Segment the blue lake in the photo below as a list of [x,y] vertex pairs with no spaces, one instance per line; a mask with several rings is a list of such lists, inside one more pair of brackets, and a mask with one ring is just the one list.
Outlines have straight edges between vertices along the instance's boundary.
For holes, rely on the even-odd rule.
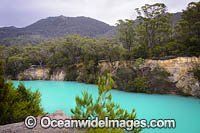
[[[116,90],[112,90],[112,97],[114,102],[120,104],[121,107],[126,109],[130,112],[132,111],[132,107],[136,109],[138,119],[148,119],[146,120],[155,119],[176,119],[176,129],[144,129],[142,133],[200,133],[200,100],[195,98],[178,96],[168,95],[143,94],[139,93],[130,93]],[[33,91],[37,89],[40,91],[42,100],[41,104],[45,112],[51,113],[57,110],[63,110],[67,115],[71,115],[70,109],[75,106],[75,95],[81,95],[81,91],[86,90],[90,93],[92,93],[94,97],[97,97],[98,93],[97,85],[93,85],[80,83],[76,82],[60,81],[24,81],[25,86],[29,88]],[[19,85],[19,81],[13,81],[15,86]]]

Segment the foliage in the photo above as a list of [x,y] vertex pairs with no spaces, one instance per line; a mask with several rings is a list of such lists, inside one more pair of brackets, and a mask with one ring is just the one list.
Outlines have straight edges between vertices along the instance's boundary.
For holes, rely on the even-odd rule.
[[133,62],[135,63],[128,65],[130,66],[124,67],[119,67],[116,72],[113,78],[115,79],[117,88],[120,89],[124,88],[125,90],[138,91],[136,90],[140,91],[144,90],[146,87],[146,81],[144,77],[143,67],[144,63],[144,59],[140,58],[137,59]]
[[131,65],[126,67],[122,67],[118,68],[118,69],[113,77],[114,78],[116,82],[115,84],[117,89],[121,89],[123,88],[127,91],[139,92],[152,93],[161,93],[169,91],[175,89],[177,89],[174,85],[169,79],[170,73],[165,70],[164,68],[160,67],[154,67],[153,69],[147,66],[144,66],[144,59],[140,58],[139,58]]
[[[130,68],[125,67],[121,67],[119,68],[118,68],[114,77],[112,78],[116,81],[116,85],[118,89],[125,90],[130,89],[131,86],[129,85],[132,84],[128,81],[132,81],[133,79],[136,75],[136,73]],[[129,82],[129,84],[127,83]]]
[[137,92],[137,90],[141,91],[145,91],[145,90],[147,87],[146,83],[146,79],[142,77],[136,77],[138,78],[134,78],[133,83],[133,90],[134,88]]
[[[104,119],[106,115],[109,119],[135,119],[136,117],[135,109],[133,109],[131,114],[128,113],[127,110],[122,109],[119,105],[112,102],[111,88],[113,87],[114,83],[114,82],[112,79],[110,74],[108,74],[106,78],[105,76],[99,78],[98,83],[98,97],[95,101],[93,98],[91,93],[89,96],[88,92],[82,92],[82,95],[83,97],[76,96],[76,106],[73,110],[72,108],[71,111],[73,114],[73,118],[80,119],[80,118],[85,119],[89,117],[91,117],[93,118],[97,116],[100,119]],[[111,132],[114,130],[116,133],[116,131],[120,132],[124,131],[122,129],[91,129],[88,131],[93,132],[107,131]],[[135,133],[140,131],[142,129],[138,129],[134,128],[133,131]]]
[[144,65],[145,61],[143,58],[139,58],[135,60],[134,65],[135,69],[138,70]]
[[40,107],[40,103],[41,99],[40,98],[40,94],[38,91],[34,92],[31,92],[30,89],[26,90],[26,89],[22,83],[19,84],[18,88],[16,88],[14,87],[12,82],[9,81],[8,83],[4,80],[3,75],[3,65],[1,60],[0,63],[0,111],[1,109],[0,118],[0,125],[17,122],[23,121],[28,115],[37,116],[43,113],[43,109]]
[[193,68],[194,77],[200,82],[200,70],[199,66],[197,66]]
[[[118,32],[118,36],[114,38],[94,38],[78,35],[66,35],[65,37],[58,39],[53,39],[47,42],[44,42],[39,45],[30,45],[28,44],[22,47],[21,45],[17,45],[9,47],[0,47],[2,51],[2,58],[5,63],[5,67],[6,77],[10,77],[13,79],[17,79],[19,73],[30,67],[32,65],[44,66],[50,68],[51,75],[55,69],[63,69],[66,73],[65,80],[74,80],[87,83],[97,83],[98,79],[97,77],[102,75],[101,68],[99,68],[99,62],[109,62],[114,70],[113,77],[116,82],[117,89],[131,90],[131,88],[141,88],[139,90],[143,92],[144,84],[148,90],[152,89],[152,92],[156,92],[155,88],[161,88],[159,90],[169,87],[173,88],[168,79],[168,74],[161,75],[165,72],[156,69],[152,71],[148,68],[137,67],[137,64],[129,64],[128,62],[132,62],[150,58],[155,59],[167,59],[182,56],[200,56],[199,23],[199,2],[192,2],[188,4],[187,9],[183,10],[182,18],[179,22],[173,23],[178,20],[169,13],[168,14],[166,5],[162,3],[148,4],[136,9],[138,15],[136,20],[131,20],[127,19],[118,21],[116,28]],[[114,61],[126,61],[128,66],[120,66],[119,68],[115,68]],[[35,24],[32,28],[36,26],[36,30],[38,28]],[[53,29],[47,29],[51,31]]]
[[170,89],[174,89],[173,83],[171,83],[169,79],[170,73],[165,70],[164,68],[160,67],[156,67],[151,71],[149,71],[146,75],[146,76],[148,83],[148,88],[150,88],[152,92],[156,93],[160,93],[167,92],[167,90],[170,91]]
[[128,52],[129,54],[127,59],[130,59],[130,51],[132,47],[133,47],[136,42],[136,36],[135,21],[126,19],[125,21],[121,20],[117,21],[119,22],[117,25],[117,29],[119,33],[118,36],[119,36],[119,40],[123,43],[123,47],[128,50]]
[[179,25],[181,29],[180,28],[182,35],[181,33],[182,38],[187,39],[189,38],[191,40],[199,40],[200,38],[200,17],[199,19],[200,12],[199,10],[200,6],[200,2],[191,2],[190,4],[189,2],[187,9],[185,10],[183,10],[182,18],[180,22],[179,21]]
[[48,42],[44,42],[37,46],[27,45],[21,47],[21,45],[17,45],[9,47],[2,47],[3,54],[3,58],[5,61],[5,66],[6,75],[10,76],[14,79],[16,79],[18,74],[33,65],[38,65],[50,67],[52,71],[58,68],[64,69],[67,72],[72,71],[71,75],[68,74],[65,79],[68,80],[75,80],[79,74],[74,66],[81,63],[83,64],[81,70],[82,75],[78,79],[81,81],[89,83],[94,83],[99,74],[97,66],[99,62],[103,60],[112,62],[118,60],[135,60],[138,58],[154,58],[158,59],[164,57],[191,56],[200,56],[199,25],[199,2],[191,2],[188,6],[186,10],[183,11],[181,20],[174,27],[173,18],[167,11],[167,7],[162,3],[158,3],[150,5],[148,4],[136,9],[138,15],[136,20],[118,20],[117,26],[118,36],[115,38],[98,38],[82,37],[79,35],[68,35],[62,38],[56,40],[52,40]]
[[[119,59],[120,48],[120,43],[115,39],[99,39],[84,37],[79,36],[81,35],[73,35],[71,36],[67,36],[61,39],[49,42],[40,44],[40,46],[34,46],[28,45],[23,47],[17,46],[7,47],[3,48],[3,59],[5,60],[6,70],[6,75],[12,76],[12,79],[16,79],[18,74],[28,68],[32,65],[45,66],[51,68],[51,72],[58,68],[60,68],[68,72],[73,72],[69,75],[66,75],[66,80],[73,80],[77,78],[76,64],[83,63],[82,69],[86,75],[92,74],[95,78],[98,70],[97,65],[99,61],[104,59],[106,60],[113,61]],[[95,81],[91,81],[92,84]],[[72,78],[69,77],[72,76]],[[88,78],[88,76],[85,77]],[[93,80],[93,78],[90,79]]]
[[65,67],[64,70],[66,74],[65,79],[65,80],[70,81],[75,81],[78,75],[77,72],[77,67],[74,65],[69,65]]
[[170,38],[168,38],[170,31],[170,26],[169,22],[170,14],[166,12],[167,8],[166,8],[165,4],[161,3],[157,3],[155,4],[151,4],[153,5],[146,4],[139,9],[140,8],[136,8],[137,14],[138,12],[138,17],[137,17],[139,21],[138,27],[139,29],[139,38],[141,43],[144,44],[145,44],[150,47],[153,48],[157,45],[161,45],[162,44]]
[[187,56],[199,56],[200,54],[200,18],[199,19],[200,12],[199,7],[200,9],[200,2],[191,2],[190,4],[189,2],[187,9],[185,10],[183,10],[182,18],[176,26],[175,31],[176,42],[177,41],[182,43],[184,47],[185,47],[184,52]]
[[11,27],[6,27],[0,28],[0,45],[8,46],[17,45],[24,45],[28,44],[37,45],[41,43],[42,42],[48,41],[52,39],[57,38],[64,37],[65,34],[71,35],[74,34],[79,34],[82,36],[87,36],[91,37],[104,36],[107,32],[111,31],[115,28],[105,23],[91,18],[85,17],[72,17],[58,16],[56,17],[50,17],[43,19],[40,20],[26,27],[21,28]]

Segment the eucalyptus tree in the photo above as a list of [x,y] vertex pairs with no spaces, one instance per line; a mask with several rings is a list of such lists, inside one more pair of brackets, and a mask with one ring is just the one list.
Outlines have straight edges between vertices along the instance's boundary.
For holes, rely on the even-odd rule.
[[200,2],[192,2],[190,3],[189,3],[186,10],[183,10],[182,17],[182,18],[176,26],[175,29],[176,27],[175,33],[176,31],[176,39],[178,43],[185,44],[181,46],[185,48],[185,52],[184,53],[189,56],[196,55],[194,56],[199,56],[200,54],[200,16]]
[[137,22],[138,20],[138,26],[137,24],[138,30],[139,42],[142,44],[144,44],[152,48],[153,48],[157,45],[162,45],[163,43],[168,41],[170,32],[171,32],[170,17],[171,16],[168,12],[167,14],[167,7],[162,3],[157,3],[155,4],[151,4],[153,5],[146,4],[139,9],[140,8],[136,8],[136,12],[138,13]]
[[134,45],[135,43],[136,45],[136,31],[135,22],[136,21],[127,19],[125,20],[119,20],[117,24],[118,35],[119,39],[123,44],[123,46],[126,50],[127,48],[129,52]]

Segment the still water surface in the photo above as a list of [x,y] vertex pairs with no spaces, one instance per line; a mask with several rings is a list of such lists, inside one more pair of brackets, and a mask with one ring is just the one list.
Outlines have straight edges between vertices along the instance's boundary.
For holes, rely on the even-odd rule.
[[[112,97],[114,102],[118,103],[121,107],[126,109],[130,112],[132,111],[132,107],[136,109],[138,119],[148,119],[146,120],[155,119],[176,119],[176,129],[144,129],[142,133],[200,133],[200,100],[195,98],[178,96],[168,95],[145,94],[137,93],[130,93],[116,90],[112,90]],[[24,81],[25,86],[29,88],[33,91],[37,89],[39,90],[42,96],[41,97],[42,101],[41,102],[43,108],[45,112],[51,113],[57,110],[63,110],[67,115],[71,115],[70,109],[75,106],[75,95],[81,95],[81,91],[86,90],[90,93],[92,93],[94,97],[97,97],[98,92],[97,85],[93,85],[80,83],[76,82],[60,81]],[[15,86],[19,85],[19,81],[13,81]]]

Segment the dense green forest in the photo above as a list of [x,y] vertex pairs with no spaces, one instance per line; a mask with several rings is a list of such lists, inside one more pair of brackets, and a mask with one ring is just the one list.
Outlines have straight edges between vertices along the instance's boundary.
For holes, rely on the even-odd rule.
[[[119,20],[117,26],[118,36],[111,38],[97,38],[85,37],[78,35],[66,35],[65,37],[47,42],[43,42],[37,45],[16,45],[8,47],[2,46],[0,47],[5,65],[6,76],[16,79],[18,74],[33,65],[38,65],[50,68],[52,73],[55,69],[59,68],[63,69],[67,74],[65,80],[76,80],[79,73],[78,81],[89,83],[97,83],[97,77],[105,74],[99,73],[98,63],[102,61],[107,61],[111,62],[116,61],[135,61],[134,67],[121,68],[117,71],[114,78],[116,80],[119,89],[128,89],[135,88],[143,92],[150,92],[145,88],[156,88],[155,82],[159,81],[167,85],[160,85],[161,88],[169,87],[168,78],[170,74],[161,68],[155,68],[155,70],[151,71],[147,69],[144,70],[138,69],[137,64],[142,64],[144,59],[163,59],[184,56],[200,56],[200,2],[192,2],[188,4],[187,9],[183,10],[181,19],[174,25],[173,17],[167,11],[167,7],[162,3],[158,3],[151,5],[147,4],[141,7],[136,9],[138,15],[136,21],[132,20]],[[78,66],[82,67],[78,71]],[[173,88],[172,84],[169,88]]]

